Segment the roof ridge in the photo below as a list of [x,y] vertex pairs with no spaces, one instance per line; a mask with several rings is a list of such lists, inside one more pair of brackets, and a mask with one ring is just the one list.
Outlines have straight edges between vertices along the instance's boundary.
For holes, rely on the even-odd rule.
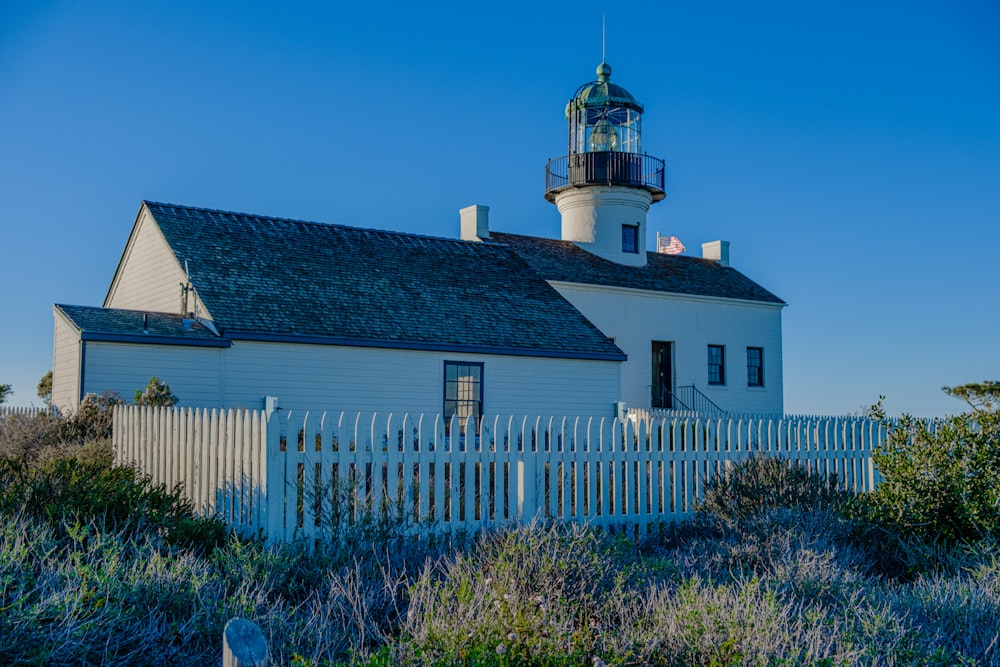
[[315,221],[235,211],[171,203],[142,200],[142,203],[148,206],[166,207],[199,212],[258,219],[282,223],[291,223],[326,228],[335,228],[366,233],[383,234],[400,237],[438,241],[446,241],[466,244],[485,245],[478,242],[452,237],[444,237],[418,233],[384,229],[377,229],[340,223]]

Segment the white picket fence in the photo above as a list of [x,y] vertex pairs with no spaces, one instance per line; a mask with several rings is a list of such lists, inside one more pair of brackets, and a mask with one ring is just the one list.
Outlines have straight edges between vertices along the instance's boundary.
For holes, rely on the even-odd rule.
[[884,429],[875,421],[855,418],[682,420],[592,417],[487,417],[478,436],[455,420],[447,428],[440,416],[349,413],[265,413],[256,411],[175,409],[122,406],[115,408],[113,442],[119,464],[132,464],[168,487],[180,483],[199,510],[220,516],[243,533],[281,540],[324,537],[367,514],[400,517],[412,531],[476,530],[486,526],[544,517],[640,530],[653,523],[686,519],[708,480],[728,465],[756,453],[782,457],[823,473],[836,473],[845,488],[867,492],[877,481],[870,454],[884,439]]
[[11,416],[36,417],[35,416],[48,413],[50,409],[45,407],[27,406],[16,406],[0,405],[0,418],[5,418]]

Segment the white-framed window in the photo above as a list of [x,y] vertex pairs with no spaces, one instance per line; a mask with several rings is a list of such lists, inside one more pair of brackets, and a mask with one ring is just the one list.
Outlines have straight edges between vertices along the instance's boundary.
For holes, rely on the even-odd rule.
[[479,423],[483,413],[483,376],[484,366],[483,362],[444,361],[444,389],[443,414],[445,421],[446,429],[450,430],[451,418],[458,416],[463,431],[467,418],[472,417],[475,424],[475,429],[478,433]]

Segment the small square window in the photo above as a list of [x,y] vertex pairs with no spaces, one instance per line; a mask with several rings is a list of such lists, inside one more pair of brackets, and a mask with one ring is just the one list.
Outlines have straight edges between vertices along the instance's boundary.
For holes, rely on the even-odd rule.
[[628,225],[622,225],[622,251],[626,253],[638,254],[638,226]]
[[720,345],[708,345],[708,385],[726,385],[725,366],[725,347]]
[[747,347],[747,385],[750,387],[764,387],[763,364],[763,348],[757,347]]

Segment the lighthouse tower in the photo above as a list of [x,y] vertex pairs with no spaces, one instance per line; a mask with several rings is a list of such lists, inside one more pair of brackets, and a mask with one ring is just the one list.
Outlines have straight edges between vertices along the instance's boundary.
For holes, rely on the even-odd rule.
[[597,80],[581,86],[565,107],[568,126],[568,155],[549,161],[546,168],[546,199],[556,204],[562,217],[562,239],[575,242],[579,247],[608,260],[627,265],[641,266],[646,264],[646,215],[650,205],[665,198],[663,161],[641,151],[641,116],[644,108],[627,90],[610,82],[611,67],[603,61],[597,68]]

